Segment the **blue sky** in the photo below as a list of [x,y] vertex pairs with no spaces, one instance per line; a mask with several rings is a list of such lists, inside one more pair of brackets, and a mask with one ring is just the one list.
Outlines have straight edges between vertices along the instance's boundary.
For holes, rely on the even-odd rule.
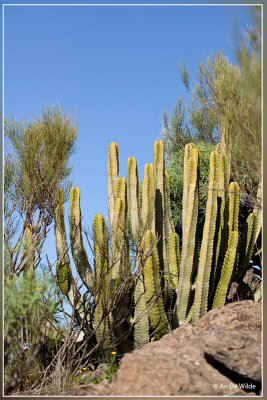
[[[62,110],[77,116],[79,132],[77,153],[70,158],[73,165],[72,179],[74,186],[79,186],[81,191],[81,207],[85,226],[91,226],[95,214],[100,212],[107,216],[107,154],[109,142],[116,141],[119,145],[120,176],[126,176],[126,163],[129,156],[136,156],[139,172],[139,179],[143,178],[144,165],[148,162],[153,162],[153,142],[160,138],[163,111],[171,111],[180,96],[189,102],[189,98],[180,78],[177,63],[183,59],[194,79],[198,63],[211,52],[215,54],[219,49],[233,61],[233,17],[246,19],[245,6],[138,6],[134,7],[112,6],[33,6],[5,6],[4,21],[4,113],[7,118],[35,117],[47,105],[61,105]],[[46,248],[51,260],[56,260],[53,234],[48,237]],[[66,203],[66,225],[68,208]]]

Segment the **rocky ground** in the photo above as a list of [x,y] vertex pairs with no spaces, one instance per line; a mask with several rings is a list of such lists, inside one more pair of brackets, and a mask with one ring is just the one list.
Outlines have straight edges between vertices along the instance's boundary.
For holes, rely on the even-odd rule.
[[[111,384],[105,383],[81,385],[60,393],[64,396],[113,396],[126,395],[130,396],[153,395],[165,396],[198,395],[238,395],[261,395],[262,338],[261,333],[262,318],[261,303],[255,303],[250,300],[246,300],[229,304],[210,311],[200,320],[192,324],[186,324],[166,335],[159,341],[149,343],[141,348],[125,355],[121,360],[121,365],[116,378]],[[31,396],[35,393],[26,393]]]

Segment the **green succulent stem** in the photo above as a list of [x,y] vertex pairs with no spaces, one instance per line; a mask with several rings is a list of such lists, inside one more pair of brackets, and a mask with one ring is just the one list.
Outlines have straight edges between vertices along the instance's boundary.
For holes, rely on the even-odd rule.
[[111,142],[108,149],[108,161],[107,165],[108,181],[108,200],[109,218],[110,226],[112,225],[113,219],[113,215],[115,203],[116,196],[115,195],[115,186],[119,171],[119,164],[118,155],[119,151],[118,144],[115,142]]
[[177,289],[178,287],[178,277],[181,259],[180,255],[179,246],[179,237],[177,233],[171,233],[168,238],[167,259],[167,282],[171,289]]
[[[110,327],[111,322],[109,309],[110,307],[109,278],[109,257],[108,242],[107,238],[105,220],[103,214],[98,214],[94,217],[93,226],[94,254],[95,254],[95,274],[96,278],[95,287],[95,297],[94,326],[96,330],[96,338],[99,343],[107,333]],[[110,340],[108,337],[103,344],[104,349],[110,345]]]
[[143,345],[149,342],[149,320],[146,301],[144,283],[144,278],[141,273],[137,280],[134,295],[134,305],[135,303],[134,312],[134,322],[135,320],[134,329],[134,340],[135,348],[141,347]]
[[159,140],[154,143],[154,171],[155,193],[155,230],[157,234],[158,238],[158,251],[160,267],[160,270],[162,273],[166,273],[167,263],[167,251],[168,223],[168,219],[166,205],[165,182],[165,172],[164,151],[163,140]]
[[226,297],[233,270],[234,265],[235,261],[239,235],[238,231],[232,231],[229,238],[228,248],[225,257],[222,269],[221,274],[220,280],[217,287],[214,298],[212,308],[216,308],[225,304]]
[[143,270],[144,276],[145,296],[147,305],[149,309],[149,318],[157,340],[165,334],[169,332],[169,328],[167,319],[164,310],[163,304],[163,300],[161,294],[161,290],[159,268],[159,260],[158,253],[156,245],[156,235],[152,230],[148,230],[142,242],[142,246],[144,251],[144,266]]
[[[206,214],[199,258],[199,262],[196,282],[195,283],[195,291],[194,308],[192,322],[196,321],[207,313],[208,305],[209,286],[212,263],[213,250],[214,246],[214,238],[216,225],[217,209],[217,182],[211,179],[208,189],[208,196],[206,208]],[[213,174],[211,177],[215,177]]]
[[80,189],[77,187],[72,187],[70,191],[69,215],[70,235],[71,249],[74,261],[78,272],[83,282],[90,291],[93,289],[94,280],[94,276],[89,262],[87,256],[86,251],[84,247],[82,235],[81,217],[80,204]]
[[198,211],[198,150],[193,147],[188,163],[185,164],[187,169],[188,183],[187,182],[188,192],[186,198],[183,227],[184,227],[183,236],[183,241],[179,279],[179,283],[177,293],[177,316],[179,324],[185,323],[185,321],[189,306],[190,293],[192,282],[192,273],[195,248],[195,239],[197,223]]
[[153,163],[147,163],[144,168],[144,177],[142,187],[142,207],[141,212],[143,231],[151,230],[155,230],[155,185],[154,180]]
[[240,240],[240,244],[238,265],[235,278],[237,280],[241,279],[245,274],[248,268],[249,264],[253,251],[255,243],[255,239],[257,232],[257,217],[254,213],[250,213],[247,218],[244,229],[241,236]]
[[82,299],[81,295],[78,289],[71,271],[69,255],[68,254],[68,246],[65,228],[64,215],[64,208],[63,191],[60,187],[57,192],[57,198],[54,211],[54,226],[55,238],[57,257],[57,278],[60,289],[64,295],[67,295],[70,303],[73,308],[76,309],[81,319],[83,319],[84,315]]
[[138,189],[139,185],[138,178],[137,162],[135,157],[129,157],[127,161],[127,187],[128,201],[129,217],[131,230],[134,242],[136,243],[139,241],[140,237],[141,211],[140,209]]

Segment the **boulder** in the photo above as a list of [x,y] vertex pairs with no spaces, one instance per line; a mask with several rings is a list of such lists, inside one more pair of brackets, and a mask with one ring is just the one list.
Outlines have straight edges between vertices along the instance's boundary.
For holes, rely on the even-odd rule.
[[218,329],[200,334],[183,341],[173,341],[169,346],[166,338],[163,346],[146,346],[123,357],[117,379],[111,384],[110,391],[113,395],[166,395],[170,396],[191,395],[236,395],[259,394],[261,390],[261,333],[250,331],[235,331],[228,329]]

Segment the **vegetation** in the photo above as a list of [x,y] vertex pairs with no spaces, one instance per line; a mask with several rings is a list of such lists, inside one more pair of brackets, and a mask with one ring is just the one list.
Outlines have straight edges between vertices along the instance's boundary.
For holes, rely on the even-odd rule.
[[[198,71],[199,81],[191,93],[188,73],[184,65],[181,71],[183,82],[192,96],[191,109],[184,109],[180,98],[170,117],[164,113],[162,139],[154,142],[154,161],[145,165],[143,183],[139,183],[137,160],[131,156],[127,162],[127,177],[119,177],[119,146],[113,141],[108,148],[108,219],[99,213],[94,218],[91,232],[83,230],[80,203],[80,188],[71,186],[68,180],[71,170],[69,159],[76,146],[77,126],[57,108],[47,109],[34,121],[6,121],[7,154],[5,161],[5,310],[5,395],[13,394],[15,390],[37,389],[38,394],[58,394],[70,385],[80,383],[83,371],[92,371],[87,380],[97,383],[104,379],[111,381],[116,374],[119,358],[126,353],[164,335],[184,323],[196,321],[212,309],[234,299],[229,296],[233,283],[241,284],[252,260],[259,258],[261,223],[261,148],[260,33],[257,23],[237,51],[238,64],[232,64],[220,53],[200,64]],[[55,268],[46,256],[46,269],[40,274],[43,267],[42,250],[53,220],[57,255]],[[69,198],[69,242],[66,234],[64,202]],[[261,283],[250,297],[259,302],[261,296]],[[85,248],[85,239],[92,251],[93,262],[89,261]],[[69,301],[72,313],[65,313],[64,301]],[[248,157],[247,148],[255,150],[255,157]],[[102,373],[96,375],[102,363]],[[72,267],[70,253],[74,263]]]
[[[79,188],[73,187],[70,192],[71,198],[69,212],[71,251],[79,274],[88,291],[86,299],[81,296],[71,271],[64,217],[63,196],[60,188],[55,213],[55,232],[58,260],[58,283],[62,292],[66,294],[73,309],[79,317],[83,337],[78,360],[76,351],[69,361],[68,368],[72,368],[74,374],[94,356],[100,353],[107,362],[115,349],[120,355],[139,347],[153,338],[158,339],[171,330],[185,322],[196,321],[212,308],[225,304],[232,282],[245,276],[255,244],[256,233],[259,228],[257,207],[248,217],[243,232],[239,227],[239,184],[230,181],[230,162],[221,142],[209,156],[208,188],[204,222],[200,221],[198,214],[200,171],[200,152],[192,142],[185,146],[184,155],[182,206],[182,229],[183,237],[181,250],[179,244],[179,236],[175,233],[170,211],[168,176],[165,169],[163,141],[156,141],[154,145],[154,164],[146,163],[142,188],[142,199],[140,203],[137,163],[133,156],[127,160],[127,179],[119,176],[118,144],[113,142],[109,145],[108,158],[109,227],[103,215],[97,214],[94,219],[93,230],[94,265],[89,264],[83,245]],[[134,241],[135,256],[132,262],[129,257],[129,237]],[[87,265],[86,270],[80,265]]]
[[229,155],[231,154],[231,176],[240,186],[242,201],[251,209],[256,203],[261,204],[257,199],[257,191],[258,185],[261,180],[261,155],[262,141],[261,137],[262,127],[261,121],[262,117],[261,105],[262,101],[262,95],[261,91],[262,85],[261,44],[261,9],[257,6],[252,6],[250,15],[252,24],[240,38],[235,51],[236,63],[232,63],[220,51],[214,56],[210,55],[198,65],[198,81],[192,89],[189,75],[184,63],[180,64],[180,69],[182,80],[192,98],[191,107],[184,109],[181,97],[170,116],[165,112],[163,118],[162,137],[164,141],[168,163],[178,156],[179,152],[185,144],[191,141],[196,143],[215,144],[222,140]]
[[[59,185],[63,187],[66,196],[71,183],[67,181],[71,171],[68,159],[74,150],[77,137],[77,129],[76,124],[71,122],[70,117],[63,114],[59,108],[46,108],[35,120],[5,121],[6,153],[5,159],[4,204],[4,216],[5,220],[4,233],[4,245],[5,257],[4,261],[5,295],[5,364],[6,368],[5,381],[5,393],[8,394],[18,386],[25,388],[35,381],[30,376],[40,379],[40,375],[55,350],[58,332],[62,333],[62,328],[58,322],[56,317],[61,298],[54,284],[50,273],[40,274],[43,245],[53,222],[55,193]],[[37,372],[32,375],[32,370],[38,365],[42,367],[36,367]],[[50,350],[46,352],[44,350],[49,344]],[[52,343],[50,339],[54,340],[54,344],[51,348]],[[40,356],[46,354],[47,358]]]
[[[71,170],[69,159],[74,150],[77,137],[77,126],[71,122],[70,117],[63,115],[60,109],[54,108],[43,110],[40,117],[33,121],[10,121],[5,121],[6,152],[5,161],[5,179],[4,183],[5,197],[5,253],[9,260],[5,264],[7,273],[18,275],[22,272],[35,251],[35,256],[32,262],[35,270],[40,261],[40,255],[43,244],[47,236],[48,230],[53,220],[53,212],[56,189],[61,185],[64,189],[67,196],[69,184],[68,180]],[[31,241],[27,248],[22,249],[26,228],[30,229]]]
[[5,393],[10,394],[17,386],[22,389],[29,389],[34,383],[42,378],[42,372],[45,365],[50,362],[56,350],[64,335],[64,328],[61,326],[59,316],[60,309],[56,293],[56,288],[50,276],[46,274],[42,276],[34,278],[29,276],[25,279],[22,275],[10,277],[5,276],[4,287],[4,318],[5,322],[4,329],[4,350],[5,372]]
[[[215,149],[216,144],[222,141],[231,163],[231,173],[230,180],[238,182],[240,190],[240,199],[239,228],[241,232],[245,227],[247,218],[255,206],[261,208],[262,176],[261,172],[262,164],[261,156],[262,144],[261,134],[262,130],[261,121],[262,116],[261,103],[262,99],[261,88],[261,11],[259,6],[250,7],[251,27],[247,28],[245,35],[240,34],[235,52],[236,58],[236,63],[231,63],[220,51],[214,56],[210,55],[198,65],[198,81],[192,88],[190,84],[190,78],[184,63],[180,64],[180,71],[183,82],[191,97],[191,105],[184,107],[181,97],[170,115],[163,113],[162,137],[166,151],[167,169],[170,180],[171,208],[176,230],[182,243],[182,220],[181,205],[183,186],[182,179],[183,157],[183,147],[190,141],[194,142],[196,146],[200,151],[199,218],[202,223],[201,230],[203,229],[208,183],[208,160],[210,152]],[[252,266],[261,267],[261,236],[258,230],[256,241],[256,248],[260,251],[252,256]],[[262,210],[257,218],[262,219]],[[256,273],[261,275],[261,270],[257,269]]]

